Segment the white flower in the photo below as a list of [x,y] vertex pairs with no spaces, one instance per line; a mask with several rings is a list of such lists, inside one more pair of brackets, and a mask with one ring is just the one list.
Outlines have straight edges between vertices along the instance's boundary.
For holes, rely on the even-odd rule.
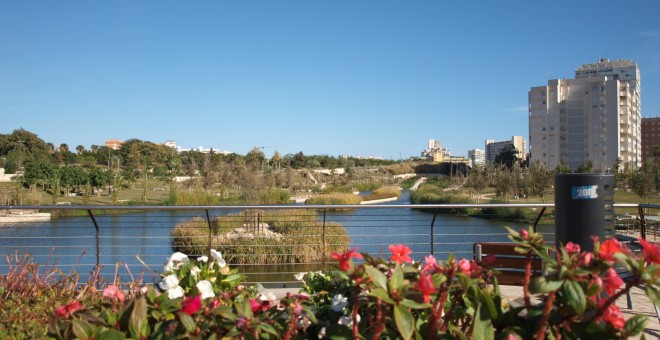
[[342,294],[338,294],[333,297],[332,304],[332,310],[336,312],[340,312],[344,310],[344,308],[348,305],[347,300],[347,298],[342,296]]
[[192,269],[191,267],[190,274],[195,278],[197,278],[197,276],[200,272],[201,274],[201,269],[199,267],[195,266]]
[[169,290],[178,286],[179,282],[179,280],[176,275],[172,274],[167,276],[158,284],[161,289],[165,291]]
[[[352,315],[350,316],[343,316],[338,320],[338,324],[348,326],[346,327],[352,328],[353,326],[353,322]],[[357,314],[356,317],[358,323],[360,322],[361,318],[359,314]]]
[[211,255],[221,268],[225,267],[226,265],[226,263],[222,256],[222,255],[220,252],[213,249],[210,250]]
[[196,286],[202,296],[201,297],[202,299],[211,298],[215,296],[212,286],[211,282],[207,280],[202,280],[197,283]]
[[189,258],[184,254],[180,252],[174,252],[168,260],[164,267],[164,272],[169,272],[175,269],[179,269],[182,264],[186,264],[190,262]]
[[208,262],[208,256],[200,256],[202,257],[198,257],[197,260],[197,261],[202,262],[206,262],[204,263]]
[[174,299],[185,296],[184,295],[184,291],[182,287],[178,286],[174,287],[174,288],[167,290],[169,300]]
[[326,328],[324,327],[322,327],[320,331],[318,333],[318,339],[324,339],[326,335]]
[[294,275],[294,278],[299,281],[303,281],[305,276],[308,273],[304,272],[300,272],[300,273]]

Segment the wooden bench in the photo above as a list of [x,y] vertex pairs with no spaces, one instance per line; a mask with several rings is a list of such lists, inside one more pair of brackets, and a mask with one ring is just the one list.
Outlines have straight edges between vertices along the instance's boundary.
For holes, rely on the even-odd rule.
[[[499,284],[510,285],[523,285],[526,262],[526,256],[516,252],[514,248],[518,245],[514,243],[494,242],[478,242],[473,245],[473,251],[477,262],[483,261],[486,256],[495,255],[494,261],[489,263],[490,267],[501,272],[496,276]],[[543,275],[543,264],[541,258],[533,254],[531,259],[532,277]]]

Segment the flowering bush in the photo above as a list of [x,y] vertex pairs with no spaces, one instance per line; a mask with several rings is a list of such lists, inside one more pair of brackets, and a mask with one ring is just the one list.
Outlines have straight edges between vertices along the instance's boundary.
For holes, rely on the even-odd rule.
[[[500,294],[495,271],[487,266],[492,257],[481,262],[449,256],[445,261],[439,261],[429,254],[422,262],[413,262],[410,249],[404,245],[390,245],[390,259],[376,258],[352,250],[331,254],[338,262],[338,271],[301,273],[295,276],[302,282],[301,293],[279,300],[260,287],[244,287],[244,276],[228,268],[220,253],[212,249],[210,256],[191,259],[180,253],[173,254],[164,267],[161,283],[128,295],[112,284],[102,291],[104,299],[101,304],[85,306],[75,301],[57,308],[49,324],[49,335],[56,338],[198,338],[211,339],[228,337],[243,338],[429,338],[527,339],[562,338],[625,338],[639,334],[645,328],[644,316],[635,316],[626,321],[613,302],[636,285],[643,285],[652,301],[659,303],[657,269],[660,262],[660,247],[640,239],[642,253],[637,257],[615,239],[595,240],[594,252],[581,251],[580,246],[570,243],[558,249],[547,245],[540,234],[523,229],[521,232],[510,231],[510,239],[517,243],[517,251],[530,258],[532,254],[543,259],[547,275],[532,279],[528,268],[525,278],[523,307],[511,307]],[[629,271],[630,279],[625,282],[618,276],[616,269]],[[540,304],[531,304],[531,293],[543,296]],[[363,259],[356,265],[353,259]]]

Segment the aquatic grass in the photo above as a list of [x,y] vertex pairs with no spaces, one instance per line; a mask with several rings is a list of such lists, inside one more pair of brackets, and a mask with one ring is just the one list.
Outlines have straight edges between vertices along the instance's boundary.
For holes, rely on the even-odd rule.
[[177,251],[190,254],[201,255],[209,253],[209,240],[213,249],[221,249],[226,260],[231,263],[253,264],[300,263],[322,260],[328,258],[330,253],[345,251],[350,243],[350,238],[342,225],[335,222],[329,222],[324,225],[316,215],[300,209],[271,210],[251,210],[214,218],[211,222],[211,229],[205,219],[197,218],[179,223],[171,232],[173,248]]

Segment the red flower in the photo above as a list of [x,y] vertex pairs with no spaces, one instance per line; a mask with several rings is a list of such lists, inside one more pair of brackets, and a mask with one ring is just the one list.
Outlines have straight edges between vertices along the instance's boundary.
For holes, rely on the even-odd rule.
[[103,290],[102,294],[104,298],[105,297],[115,300],[118,300],[123,302],[125,300],[125,296],[124,292],[114,285],[109,285]]
[[649,263],[656,264],[660,263],[660,247],[654,244],[650,243],[645,240],[640,238],[639,241],[642,247],[642,252],[644,260]]
[[[608,306],[608,307],[604,312],[602,319],[610,324],[614,327],[618,329],[622,329],[625,325],[625,319],[619,308],[613,303]],[[607,300],[603,299],[599,304],[599,308],[602,308],[602,304]]]
[[434,293],[436,290],[432,280],[431,275],[421,272],[420,275],[419,280],[416,285],[415,289],[421,292],[424,296],[424,302],[429,304],[430,300],[430,294]]
[[252,312],[255,313],[261,308],[261,302],[256,299],[251,299],[249,300]]
[[602,243],[600,246],[599,253],[598,255],[604,260],[609,261],[614,261],[614,254],[624,251],[621,245],[618,240],[614,238],[610,238]]
[[78,301],[74,301],[66,305],[63,305],[55,309],[55,312],[57,316],[63,317],[68,315],[69,314],[73,314],[83,308],[83,305]]
[[60,317],[63,317],[67,315],[66,305],[62,305],[62,306],[56,308],[55,310],[55,314]]
[[342,271],[346,271],[348,270],[350,266],[350,262],[351,258],[356,258],[361,259],[363,258],[361,254],[354,252],[359,248],[354,248],[342,254],[335,252],[334,251],[331,255],[332,258],[339,261],[338,266]]
[[389,250],[391,251],[392,255],[390,259],[391,261],[399,263],[399,264],[412,262],[412,259],[409,255],[413,252],[410,248],[402,244],[396,245],[389,245]]
[[520,232],[520,237],[524,240],[528,240],[530,239],[529,232],[527,230],[523,229]]
[[78,301],[74,301],[67,305],[66,309],[68,313],[73,314],[83,308],[83,305]]
[[182,308],[178,311],[185,313],[189,315],[192,315],[200,309],[202,304],[201,298],[201,294],[196,296],[187,298],[186,300],[182,302]]
[[488,255],[483,258],[483,263],[487,265],[491,265],[495,263],[497,259],[496,255],[492,254]]
[[580,253],[580,245],[576,244],[573,243],[573,242],[569,242],[564,246],[565,250],[569,253]]
[[624,283],[622,279],[619,276],[614,269],[610,267],[607,270],[603,279],[603,288],[609,295],[613,295],[615,292],[615,290],[622,286]]

